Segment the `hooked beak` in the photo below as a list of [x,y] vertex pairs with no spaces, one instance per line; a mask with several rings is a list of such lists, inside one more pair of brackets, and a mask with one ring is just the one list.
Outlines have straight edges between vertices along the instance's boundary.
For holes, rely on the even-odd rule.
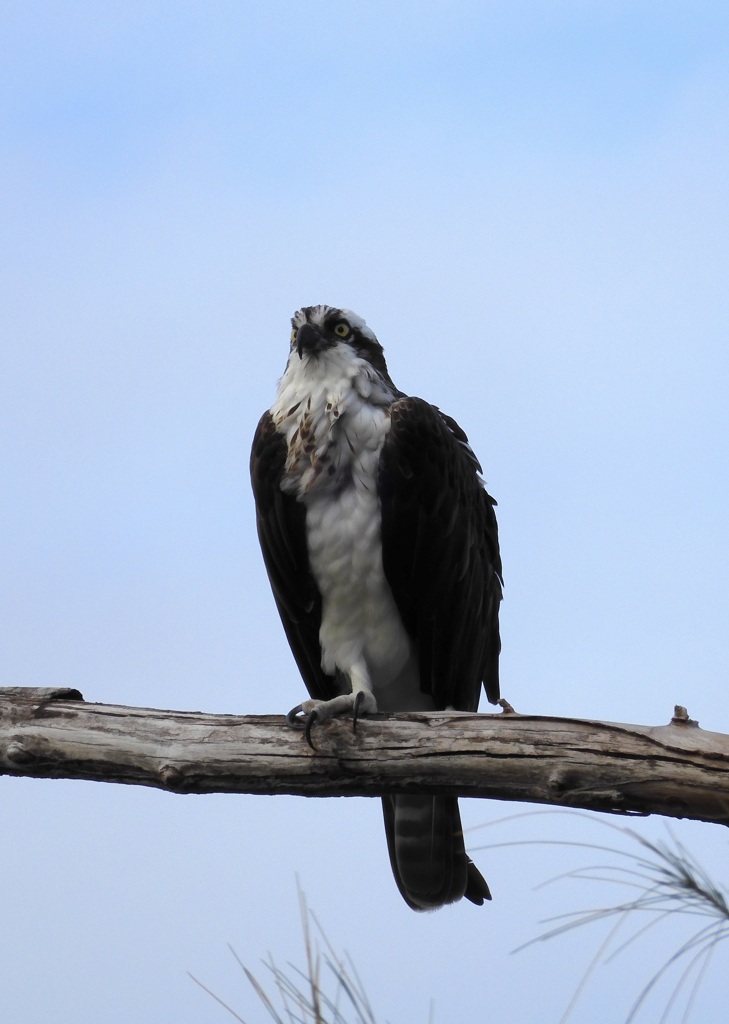
[[317,354],[327,347],[329,347],[329,343],[324,335],[319,328],[309,323],[305,323],[298,330],[296,338],[296,348],[301,360],[305,352],[313,354]]

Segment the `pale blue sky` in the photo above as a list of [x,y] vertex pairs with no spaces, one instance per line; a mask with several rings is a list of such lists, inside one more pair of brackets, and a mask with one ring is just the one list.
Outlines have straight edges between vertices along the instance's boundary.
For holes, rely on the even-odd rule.
[[[729,8],[722,2],[349,3],[173,0],[138,3],[13,0],[0,9],[0,478],[0,664],[5,685],[76,685],[90,701],[243,713],[284,712],[304,693],[275,612],[255,540],[247,470],[249,441],[286,361],[290,314],[303,303],[349,305],[367,318],[385,347],[394,381],[454,415],[469,434],[499,506],[505,573],[503,691],[520,711],[662,725],[680,702],[708,729],[729,732],[727,686],[727,328],[729,321]],[[425,1021],[432,995],[436,1020],[558,1021],[601,936],[587,933],[509,956],[509,951],[540,932],[539,919],[603,900],[600,892],[535,885],[575,864],[564,851],[533,847],[476,854],[495,896],[485,910],[462,905],[423,918],[406,910],[391,880],[377,802],[214,797],[184,799],[141,789],[4,779],[0,1017],[22,1024],[150,1021],[207,1024],[227,1017],[185,977],[189,969],[255,1021],[263,1018],[224,945],[252,964],[270,948],[280,959],[300,959],[294,872],[335,943],[351,951],[382,1020]],[[647,972],[631,953],[596,974],[571,1020],[610,1024],[623,1019]],[[581,837],[587,825],[563,818],[540,817],[474,834],[470,843]],[[676,834],[725,879],[727,840],[719,828],[677,822]],[[695,1020],[720,1020],[726,964],[718,955]],[[471,826],[523,808],[471,802],[464,813]],[[662,835],[660,821],[636,822],[646,836]],[[655,935],[653,950],[671,952],[673,937]]]

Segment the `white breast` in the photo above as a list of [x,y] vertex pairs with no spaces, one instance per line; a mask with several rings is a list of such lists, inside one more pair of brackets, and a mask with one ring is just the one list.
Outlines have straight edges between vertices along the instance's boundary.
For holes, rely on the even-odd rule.
[[272,413],[289,444],[287,475],[282,486],[306,504],[309,561],[323,600],[321,630],[322,666],[327,674],[345,673],[349,679],[373,689],[380,710],[408,710],[433,708],[432,700],[420,693],[413,646],[405,631],[383,571],[377,474],[380,451],[390,427],[388,408],[394,396],[384,390],[372,368],[348,349],[341,360],[290,360]]

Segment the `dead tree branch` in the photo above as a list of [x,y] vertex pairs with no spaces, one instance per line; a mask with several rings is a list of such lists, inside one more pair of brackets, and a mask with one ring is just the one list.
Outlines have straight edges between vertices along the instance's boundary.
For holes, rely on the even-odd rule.
[[0,775],[79,779],[150,786],[179,793],[223,792],[320,796],[373,796],[406,790],[555,805],[619,813],[658,814],[729,824],[729,736],[702,730],[679,707],[669,725],[653,727],[514,714],[414,713],[375,716],[359,721],[355,735],[350,720],[331,721],[315,728],[317,751],[308,748],[301,731],[292,729],[281,716],[237,716],[168,711],[86,703],[75,689],[0,688]]

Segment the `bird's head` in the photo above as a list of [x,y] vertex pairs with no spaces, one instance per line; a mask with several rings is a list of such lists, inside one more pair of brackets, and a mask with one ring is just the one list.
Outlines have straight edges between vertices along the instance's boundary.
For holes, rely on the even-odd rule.
[[350,310],[323,305],[303,307],[292,316],[291,346],[292,354],[296,352],[299,358],[312,357],[325,357],[327,352],[351,350],[353,354],[369,362],[382,377],[389,379],[384,353],[374,333],[362,317]]

